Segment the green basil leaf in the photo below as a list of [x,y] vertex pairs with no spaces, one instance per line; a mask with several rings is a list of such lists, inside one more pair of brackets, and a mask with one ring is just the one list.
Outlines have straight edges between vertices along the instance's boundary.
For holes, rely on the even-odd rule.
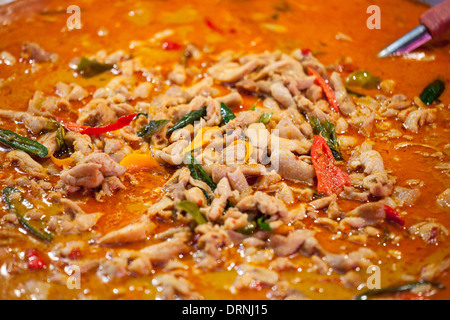
[[254,221],[251,222],[245,226],[236,230],[238,232],[246,235],[250,235],[254,233],[257,227],[257,223]]
[[227,123],[231,120],[236,118],[236,115],[223,103],[222,102],[220,106],[221,114],[222,118],[224,123],[226,124]]
[[437,101],[441,94],[444,92],[445,88],[445,82],[439,79],[437,79],[431,83],[426,87],[424,89],[420,95],[420,97],[421,101],[427,105],[431,105],[433,102]]
[[147,125],[138,131],[137,135],[142,138],[148,139],[154,134],[162,129],[166,124],[170,122],[170,120],[162,119],[164,120],[150,120]]
[[264,124],[267,124],[270,120],[273,114],[274,113],[263,113],[260,118],[260,122]]
[[327,142],[327,144],[330,148],[334,157],[338,161],[342,161],[344,160],[340,151],[339,143],[338,142],[335,131],[335,125],[326,119],[322,124],[318,118],[319,117],[313,116],[309,120],[313,130],[314,134],[322,136]]
[[110,70],[115,66],[112,64],[101,63],[94,59],[89,59],[83,56],[77,66],[76,71],[85,78],[89,78]]
[[206,183],[211,189],[213,191],[216,189],[217,185],[205,171],[193,156],[192,154],[188,154],[187,157],[187,162],[191,175],[194,179],[202,181]]
[[178,121],[173,127],[168,130],[168,134],[176,130],[184,127],[190,124],[192,124],[196,121],[200,120],[202,117],[206,116],[206,106],[204,106],[204,107],[198,110],[193,111],[187,114]]
[[262,216],[258,218],[257,221],[258,226],[263,230],[267,231],[271,231],[272,229],[269,224],[270,223],[268,223],[264,221],[265,217],[263,216]]

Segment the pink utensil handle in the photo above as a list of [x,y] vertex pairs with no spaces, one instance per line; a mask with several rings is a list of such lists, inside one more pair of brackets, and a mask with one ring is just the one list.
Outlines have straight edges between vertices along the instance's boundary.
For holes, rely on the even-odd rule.
[[433,37],[437,37],[441,35],[447,31],[450,27],[450,0],[446,0],[433,7],[424,13],[420,17],[420,21],[429,31]]

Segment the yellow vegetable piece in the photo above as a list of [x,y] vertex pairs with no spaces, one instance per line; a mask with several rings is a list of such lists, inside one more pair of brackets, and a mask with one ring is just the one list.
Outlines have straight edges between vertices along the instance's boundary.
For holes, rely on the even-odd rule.
[[128,168],[128,170],[141,170],[146,168],[149,169],[154,169],[161,172],[165,172],[164,168],[150,155],[149,154],[131,153],[125,157],[120,161],[120,165],[121,165]]
[[267,23],[263,23],[262,26],[263,27],[271,31],[279,33],[284,33],[288,30],[287,29],[285,26],[277,24]]
[[62,159],[55,158],[52,154],[51,159],[56,166],[60,167],[67,168],[73,163],[74,159],[70,157]]
[[219,127],[215,126],[213,127],[202,127],[197,133],[190,145],[183,150],[183,153],[189,152],[193,150],[204,146],[213,140],[213,136],[219,129]]
[[252,145],[248,142],[243,140],[235,140],[230,144],[231,146],[239,144],[244,144],[246,152],[245,157],[245,162],[249,162],[248,161],[250,157],[253,153],[254,149]]

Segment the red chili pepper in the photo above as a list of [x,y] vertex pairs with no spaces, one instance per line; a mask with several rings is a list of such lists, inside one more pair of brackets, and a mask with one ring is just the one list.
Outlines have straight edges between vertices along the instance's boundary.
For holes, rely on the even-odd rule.
[[330,105],[335,111],[339,113],[339,109],[335,94],[333,90],[330,86],[325,80],[317,71],[310,67],[307,67],[307,70],[310,75],[314,75],[316,77],[315,82],[315,83],[321,87]]
[[402,226],[405,224],[405,221],[397,211],[391,207],[387,205],[384,206],[384,207],[387,221],[394,222]]
[[219,33],[223,33],[223,30],[222,30],[215,25],[210,19],[206,18],[205,19],[205,23],[208,27],[214,31]]
[[118,130],[130,124],[132,120],[141,113],[133,113],[128,115],[120,117],[116,122],[109,125],[98,127],[93,127],[85,126],[74,123],[67,123],[58,118],[57,120],[63,124],[67,129],[71,131],[89,135],[96,135],[112,131]]
[[312,51],[311,49],[307,48],[303,49],[301,49],[301,53],[304,55],[309,55]]
[[26,252],[27,259],[28,259],[27,263],[29,271],[30,270],[37,270],[45,268],[47,264],[39,254],[36,249],[28,249]]
[[338,194],[343,190],[344,186],[347,186],[351,184],[351,179],[348,174],[339,169],[335,164],[335,160],[331,151],[325,139],[322,136],[314,135],[315,140],[311,149],[311,158],[316,174],[318,183],[317,190],[320,192],[328,195],[333,194]]
[[177,50],[181,48],[182,46],[176,42],[166,41],[162,43],[162,49],[167,50]]
[[76,247],[77,248],[73,248],[70,252],[68,256],[68,258],[72,260],[76,260],[80,258],[81,256],[81,252],[80,248]]

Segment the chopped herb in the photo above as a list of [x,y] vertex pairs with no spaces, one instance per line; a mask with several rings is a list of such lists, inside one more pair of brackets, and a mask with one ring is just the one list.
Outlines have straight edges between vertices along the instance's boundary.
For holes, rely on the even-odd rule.
[[211,189],[213,191],[216,189],[217,185],[209,176],[203,169],[199,163],[197,161],[192,154],[188,154],[187,157],[188,168],[189,168],[191,175],[194,179],[202,181],[206,183]]
[[67,153],[69,153],[69,148],[65,142],[64,137],[65,139],[65,130],[63,125],[59,122],[55,120],[51,120],[53,125],[56,129],[56,140],[57,148],[53,156],[58,157],[59,157]]
[[64,148],[65,148],[65,143],[64,139],[65,135],[65,131],[63,127],[60,123],[55,121],[55,125],[57,126],[57,130],[56,139],[58,151]]
[[260,122],[264,124],[267,124],[270,120],[273,114],[274,113],[263,113],[260,118]]
[[[197,180],[201,180],[197,171],[192,162],[188,163],[188,165],[190,172],[190,173],[193,179]],[[211,199],[207,192],[203,189],[201,189],[209,205]]]
[[221,114],[222,118],[224,123],[226,124],[227,123],[231,120],[236,118],[236,115],[223,103],[222,102],[220,106]]
[[201,224],[208,223],[206,219],[201,213],[198,206],[194,203],[190,201],[185,200],[178,202],[177,206],[180,210],[184,211],[190,214],[194,220],[197,224]]
[[264,221],[265,217],[263,216],[262,216],[258,218],[257,221],[258,226],[263,230],[267,231],[271,231],[272,229],[269,224],[270,223],[268,223]]
[[164,120],[166,119],[162,120],[150,120],[147,125],[142,128],[142,129],[138,131],[137,135],[142,138],[148,139],[154,134],[162,129],[166,124],[170,122],[170,120]]
[[438,100],[438,99],[445,89],[445,82],[439,79],[437,79],[431,83],[426,87],[424,89],[420,95],[420,97],[421,101],[427,105],[431,105],[434,102]]
[[246,235],[250,235],[254,233],[257,229],[258,227],[262,230],[269,231],[273,230],[272,229],[268,223],[264,221],[265,217],[263,216],[259,217],[256,221],[251,221],[255,218],[251,215],[249,215],[249,223],[245,226],[236,230],[238,232]]
[[358,70],[349,75],[346,80],[346,85],[352,87],[358,87],[366,89],[377,89],[381,81],[380,77],[375,76],[370,72],[366,70]]
[[46,231],[45,229],[32,226],[28,220],[24,216],[25,212],[29,209],[33,208],[32,204],[20,194],[20,200],[16,200],[15,198],[11,197],[12,194],[20,192],[16,189],[12,187],[5,187],[2,192],[3,199],[7,205],[8,209],[13,211],[16,215],[18,219],[22,226],[35,236],[40,239],[49,242],[53,240],[53,234]]
[[403,285],[377,289],[368,290],[355,296],[355,300],[365,300],[370,297],[375,296],[392,293],[408,292],[418,287],[428,285],[438,289],[444,289],[445,287],[444,285],[437,283],[425,281],[421,281],[417,282]]
[[193,163],[191,162],[189,162],[188,165],[188,167],[190,171],[191,176],[196,180],[200,180],[198,173]]
[[192,59],[192,54],[190,50],[187,47],[182,53],[180,57],[181,64],[185,67],[188,65],[188,62],[191,57]]
[[340,151],[339,143],[338,142],[335,131],[335,125],[326,119],[322,124],[318,118],[319,117],[312,116],[310,119],[310,123],[313,129],[314,134],[323,136],[327,142],[327,144],[330,148],[335,160],[340,161],[344,160]]
[[168,129],[168,133],[170,133],[176,130],[184,127],[197,121],[203,117],[206,116],[206,106],[204,106],[204,107],[198,110],[193,111],[187,114],[178,121],[172,128]]
[[101,63],[94,59],[89,59],[83,56],[77,66],[76,71],[86,78],[89,78],[110,70],[115,66],[112,64]]
[[389,239],[390,235],[390,233],[388,229],[389,228],[384,228],[384,230],[382,236],[380,240],[381,245],[382,244],[386,243]]
[[48,154],[48,148],[36,141],[22,136],[12,131],[0,128],[0,142],[1,142],[9,146],[26,152],[32,154],[36,155],[40,157],[46,157]]
[[261,99],[258,98],[255,102],[249,109],[249,110],[254,111],[256,111],[257,108],[256,107],[257,104]]
[[254,233],[257,227],[257,223],[254,221],[251,222],[245,226],[236,230],[238,232],[246,235],[250,235]]

